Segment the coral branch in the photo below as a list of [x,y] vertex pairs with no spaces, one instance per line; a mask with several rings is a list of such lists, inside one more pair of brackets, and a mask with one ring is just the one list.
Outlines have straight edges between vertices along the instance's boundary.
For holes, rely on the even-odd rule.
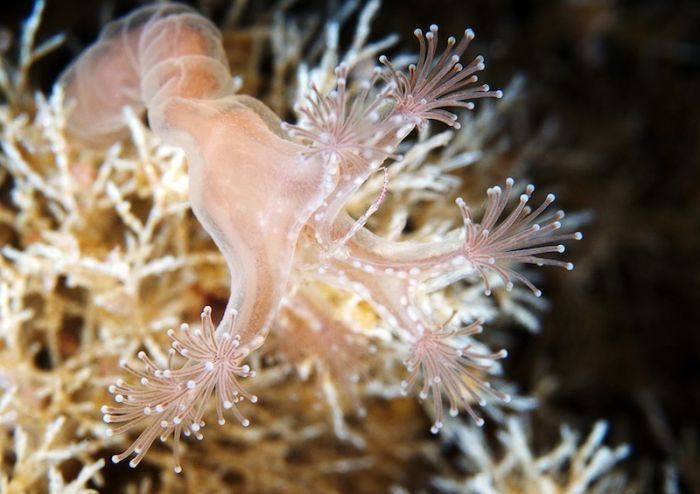
[[[503,217],[514,186],[514,179],[508,178],[504,190],[497,186],[488,189],[486,208],[480,223],[476,222],[469,208],[461,198],[455,200],[462,213],[464,237],[463,241],[444,240],[439,242],[395,242],[381,238],[363,229],[347,240],[346,263],[360,265],[363,269],[381,272],[386,275],[412,279],[423,282],[431,278],[444,278],[447,285],[475,271],[482,277],[487,296],[492,292],[487,274],[491,271],[502,280],[507,290],[512,290],[514,281],[521,281],[539,297],[542,293],[524,276],[513,269],[511,265],[520,263],[563,267],[568,270],[574,269],[572,263],[542,256],[549,253],[560,254],[566,251],[560,242],[583,239],[581,233],[554,234],[562,227],[561,220],[566,215],[560,210],[548,216],[544,216],[547,209],[555,200],[554,194],[549,194],[543,203],[533,211],[528,205],[535,188],[528,184],[515,209]],[[346,216],[339,219],[338,224],[347,225],[352,221]]]

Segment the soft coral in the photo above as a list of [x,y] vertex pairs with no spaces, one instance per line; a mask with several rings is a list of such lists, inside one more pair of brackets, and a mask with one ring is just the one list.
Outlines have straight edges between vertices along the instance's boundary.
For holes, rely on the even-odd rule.
[[[491,353],[474,350],[467,338],[482,329],[479,322],[458,330],[438,323],[430,307],[418,302],[423,284],[437,279],[449,284],[477,272],[487,281],[487,272],[495,272],[509,289],[513,279],[535,287],[508,266],[515,261],[570,266],[559,261],[542,258],[541,254],[563,251],[555,242],[581,235],[551,235],[559,226],[560,212],[540,226],[536,221],[552,199],[548,199],[533,212],[525,205],[532,191],[529,187],[514,212],[497,225],[514,183],[489,190],[489,204],[480,225],[476,223],[463,202],[458,202],[465,220],[464,239],[456,236],[437,242],[395,242],[376,236],[363,226],[386,194],[386,171],[384,189],[365,215],[354,221],[344,207],[366,180],[388,160],[399,159],[398,146],[416,127],[435,119],[458,129],[457,116],[445,109],[453,107],[473,108],[472,99],[502,95],[477,82],[476,73],[485,67],[480,56],[464,67],[458,61],[474,35],[469,29],[459,42],[449,37],[446,50],[435,63],[438,27],[432,25],[428,33],[415,32],[420,44],[419,62],[405,74],[381,56],[382,65],[356,92],[349,89],[349,68],[343,64],[336,70],[336,87],[327,93],[312,86],[297,125],[282,124],[293,140],[281,136],[280,121],[258,100],[234,94],[218,32],[210,22],[182,6],[163,4],[143,8],[106,28],[99,41],[68,70],[62,81],[69,99],[75,100],[68,127],[78,136],[95,142],[113,139],[120,126],[122,104],[146,105],[152,129],[165,140],[183,148],[188,156],[191,206],[226,258],[231,272],[231,299],[216,330],[205,308],[200,334],[175,336],[172,351],[184,359],[184,364],[160,369],[143,354],[147,372],[136,372],[143,388],[120,382],[111,388],[120,405],[105,408],[105,421],[122,423],[117,433],[145,421],[150,424],[132,446],[114,460],[136,453],[132,466],[137,464],[158,434],[178,436],[182,433],[201,435],[203,404],[214,391],[219,395],[219,408],[231,408],[245,426],[248,422],[234,407],[240,397],[253,398],[241,389],[236,378],[253,374],[243,360],[264,342],[286,292],[290,272],[352,291],[369,303],[389,327],[394,338],[410,348],[408,385],[423,373],[422,398],[432,391],[435,408],[434,432],[442,425],[442,394],[448,398],[452,414],[461,406],[480,422],[470,403],[483,403],[483,394],[508,399],[483,380],[493,360],[505,357],[505,351]],[[114,97],[106,102],[105,90]]]

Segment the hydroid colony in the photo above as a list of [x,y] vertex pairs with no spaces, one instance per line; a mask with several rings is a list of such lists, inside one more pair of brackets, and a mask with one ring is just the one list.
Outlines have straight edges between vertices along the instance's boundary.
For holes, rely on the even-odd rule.
[[[379,4],[369,3],[360,14],[354,45],[338,64],[336,23],[326,29],[329,49],[316,67],[299,66],[299,90],[293,97],[297,123],[284,124],[260,101],[237,93],[217,27],[195,12],[176,3],[152,5],[108,26],[95,44],[70,67],[50,97],[25,98],[24,75],[32,58],[33,34],[42,3],[26,28],[20,67],[6,70],[2,179],[11,192],[3,213],[7,243],[2,256],[3,369],[3,425],[14,432],[16,456],[4,478],[6,489],[64,488],[66,476],[76,490],[89,481],[99,485],[105,448],[123,449],[114,462],[133,455],[132,467],[143,461],[159,466],[159,475],[145,479],[151,489],[220,489],[232,470],[242,490],[257,491],[358,488],[378,491],[407,482],[409,463],[435,463],[437,441],[425,439],[410,423],[422,417],[403,396],[417,387],[419,398],[430,401],[431,430],[470,428],[455,416],[464,410],[476,425],[484,424],[476,405],[495,407],[512,399],[490,381],[506,351],[491,351],[475,337],[500,309],[487,298],[494,290],[516,301],[541,292],[518,270],[521,263],[574,267],[550,256],[564,252],[562,241],[581,238],[580,234],[559,234],[563,212],[548,212],[554,195],[531,207],[532,186],[521,188],[511,179],[488,189],[484,211],[474,210],[455,194],[462,184],[452,172],[475,161],[478,135],[447,108],[473,108],[473,98],[502,96],[476,80],[484,65],[481,56],[463,65],[460,60],[474,34],[469,30],[439,53],[437,27],[415,33],[421,49],[415,66],[379,58],[382,65],[371,69],[371,62],[392,40],[367,45],[368,25]],[[602,451],[605,459],[564,482],[585,487],[626,453]],[[293,453],[301,444],[310,452],[305,461],[331,457],[330,466],[297,475]],[[180,481],[164,471],[169,461],[163,448],[150,448],[157,438],[174,438],[175,473],[186,472]],[[183,435],[198,440],[214,420],[223,425],[228,410],[245,428],[228,424],[199,444],[180,441]],[[409,423],[373,435],[386,405]],[[329,454],[318,442],[330,434],[354,451]],[[45,470],[30,467],[32,454],[52,458]],[[193,459],[179,451],[185,443],[208,452]],[[106,388],[117,403],[101,407],[105,424],[99,422],[98,404],[107,401]],[[166,329],[192,319],[204,305],[198,325]],[[75,477],[65,464],[70,459],[84,466]],[[150,129],[139,122],[138,113],[145,106]],[[430,120],[455,129],[435,133]],[[427,201],[429,214],[419,215],[413,208]],[[601,445],[598,433],[583,459]],[[359,481],[351,472],[360,470],[370,473]],[[224,310],[214,319],[209,304]],[[270,464],[258,464],[260,455],[267,454]],[[277,57],[281,66],[295,57]],[[120,366],[136,376],[121,375]],[[524,407],[518,398],[510,408]]]

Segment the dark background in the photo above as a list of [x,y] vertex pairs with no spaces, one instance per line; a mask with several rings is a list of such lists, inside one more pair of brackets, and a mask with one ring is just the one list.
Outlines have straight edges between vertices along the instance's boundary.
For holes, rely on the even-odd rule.
[[[551,445],[551,434],[562,421],[584,431],[599,417],[611,421],[610,445],[626,441],[633,445],[633,456],[622,465],[641,490],[661,492],[663,464],[670,461],[678,466],[683,491],[700,493],[700,358],[700,103],[700,1],[575,1],[384,1],[373,34],[401,33],[403,47],[412,46],[411,30],[437,22],[444,33],[460,33],[468,25],[478,33],[472,53],[484,53],[488,64],[485,77],[493,87],[505,88],[516,74],[526,77],[520,101],[508,117],[504,131],[512,133],[511,159],[542,189],[558,191],[567,210],[591,211],[593,220],[583,229],[586,239],[568,255],[578,266],[571,275],[550,274],[540,285],[552,303],[540,335],[517,331],[505,374],[528,391],[550,382],[542,407],[534,417],[543,433],[535,436],[535,447]],[[69,36],[64,47],[36,66],[33,78],[46,91],[60,70],[95,37],[104,21],[133,9],[140,2],[110,1],[49,0],[39,39],[63,30]],[[31,10],[31,2],[21,1],[2,6],[0,49],[12,51],[7,36]],[[299,2],[289,14],[295,16],[335,12],[334,4]],[[228,2],[212,0],[203,2],[214,20],[221,19]]]

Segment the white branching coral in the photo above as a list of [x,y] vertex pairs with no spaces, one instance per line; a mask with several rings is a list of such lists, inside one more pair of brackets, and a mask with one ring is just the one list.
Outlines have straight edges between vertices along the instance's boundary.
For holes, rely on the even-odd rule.
[[540,456],[532,451],[523,420],[513,418],[508,421],[507,428],[498,434],[504,453],[500,458],[489,451],[481,431],[458,423],[450,424],[449,432],[452,438],[465,455],[466,469],[478,472],[462,480],[442,478],[434,479],[434,485],[442,492],[458,494],[514,494],[518,493],[537,494],[582,494],[587,493],[610,494],[621,492],[625,484],[625,478],[614,471],[614,467],[629,455],[630,447],[624,444],[612,449],[603,444],[608,428],[607,422],[601,421],[597,422],[588,436],[581,445],[580,436],[568,427],[561,427],[561,444]]
[[[49,480],[46,492],[53,494],[66,493],[88,493],[95,492],[86,485],[104,465],[104,459],[93,462],[88,461],[90,454],[96,450],[98,445],[85,440],[65,447],[63,437],[70,432],[66,430],[66,417],[60,416],[49,423],[29,426],[34,429],[31,433],[22,426],[16,426],[14,430],[14,465],[10,468],[4,468],[0,475],[0,489],[4,492],[27,492],[45,474]],[[66,460],[81,458],[84,464],[76,478],[66,484],[58,469],[59,465]],[[0,440],[0,447],[8,449],[3,436]],[[41,433],[35,435],[37,428]]]

